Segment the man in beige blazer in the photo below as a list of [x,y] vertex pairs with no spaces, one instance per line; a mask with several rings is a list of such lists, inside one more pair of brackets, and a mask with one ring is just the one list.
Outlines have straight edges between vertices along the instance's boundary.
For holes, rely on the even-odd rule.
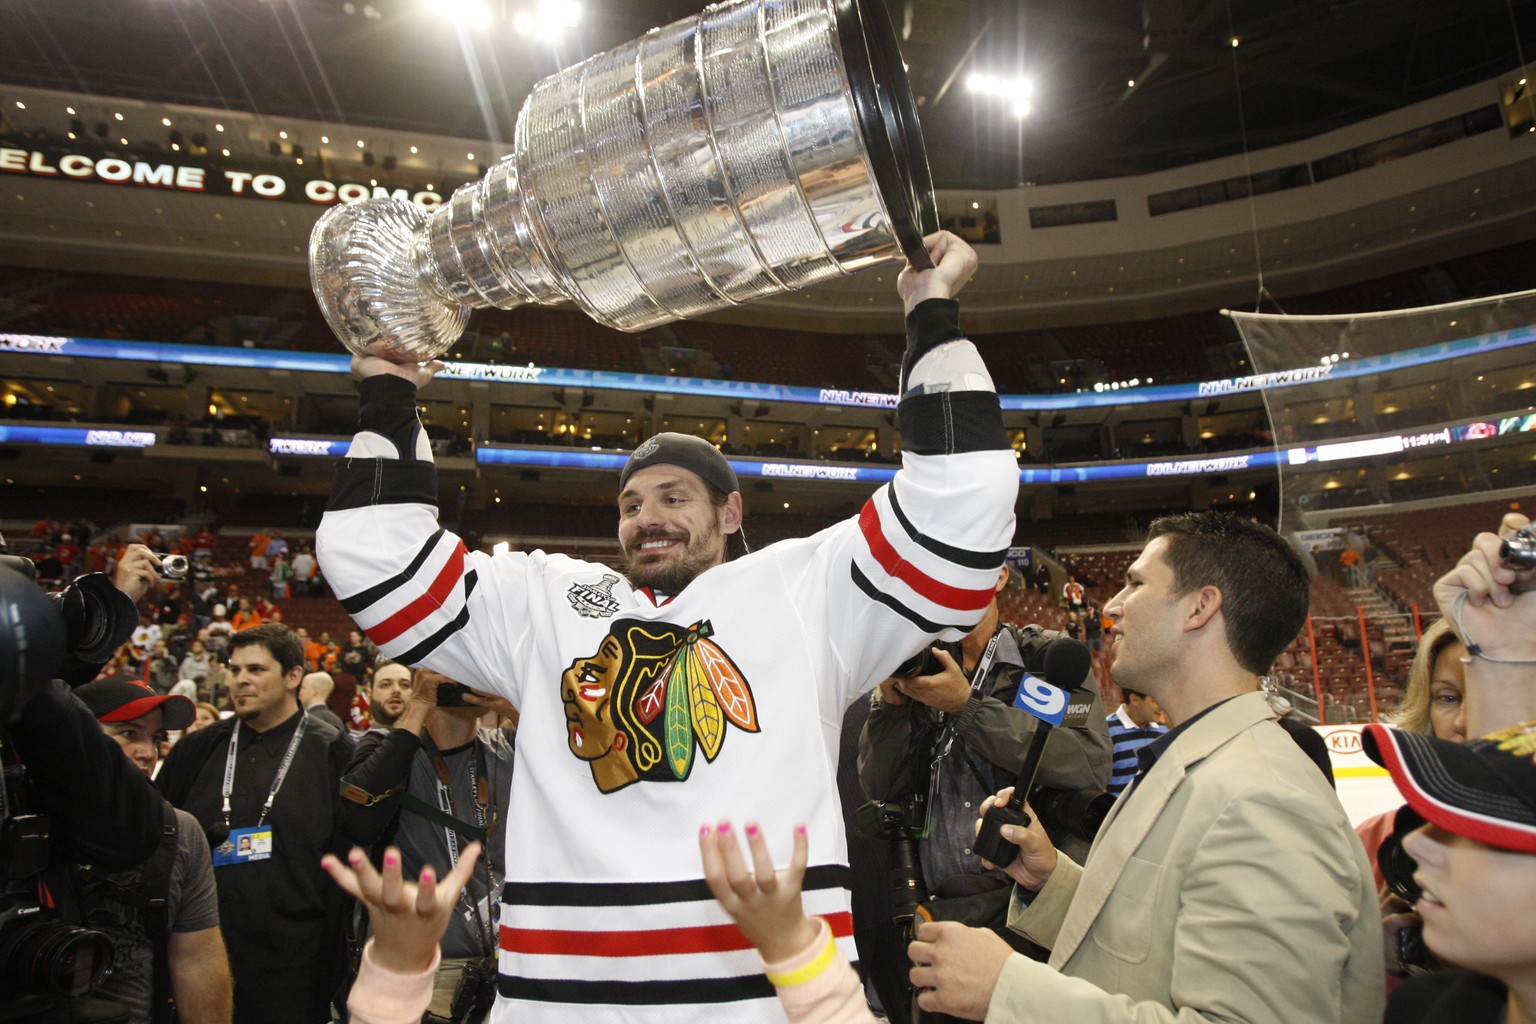
[[920,1007],[989,1022],[1242,1022],[1250,1024],[1372,1024],[1381,1020],[1384,996],[1382,948],[1375,890],[1362,848],[1327,782],[1280,726],[1258,686],[1258,678],[1305,621],[1310,573],[1301,558],[1273,531],[1227,514],[1194,513],[1158,519],[1143,552],[1127,571],[1125,588],[1106,606],[1115,682],[1154,696],[1166,711],[1173,730],[1142,751],[1139,774],[1120,798],[1081,867],[1054,849],[1037,823],[1003,830],[1021,851],[1006,871],[1016,882],[1009,925],[1052,951],[1048,966],[1015,954],[997,936],[951,923],[925,923],[910,948]]

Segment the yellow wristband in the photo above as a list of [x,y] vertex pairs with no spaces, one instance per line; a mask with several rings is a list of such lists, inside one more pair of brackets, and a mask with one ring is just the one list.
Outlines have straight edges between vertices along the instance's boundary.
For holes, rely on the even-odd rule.
[[777,988],[785,988],[797,986],[810,981],[825,971],[835,958],[837,951],[835,939],[827,928],[828,936],[827,941],[818,954],[807,964],[797,969],[786,972],[766,972],[767,979]]

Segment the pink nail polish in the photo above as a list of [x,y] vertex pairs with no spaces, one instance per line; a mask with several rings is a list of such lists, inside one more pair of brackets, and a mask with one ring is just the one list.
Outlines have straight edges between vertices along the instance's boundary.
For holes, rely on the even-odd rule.
[[759,832],[759,828],[756,823],[748,823],[745,827],[745,831],[748,836],[755,838]]
[[802,835],[806,835],[806,827],[803,823],[796,826],[796,830],[797,834]]
[[706,824],[700,827],[700,833],[699,833],[701,837],[709,835],[711,831],[711,826]]
[[396,866],[399,861],[398,855],[391,853],[386,853],[383,860],[385,865],[391,867]]
[[718,831],[721,835],[725,835],[731,833],[731,824],[727,821],[722,821],[718,826]]

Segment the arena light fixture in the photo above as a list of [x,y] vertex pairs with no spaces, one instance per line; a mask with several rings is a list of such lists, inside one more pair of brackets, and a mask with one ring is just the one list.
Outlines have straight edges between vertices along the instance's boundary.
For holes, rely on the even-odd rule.
[[490,27],[493,19],[490,7],[482,0],[435,0],[430,5],[450,23],[465,25],[469,27],[482,29]]
[[551,37],[576,26],[580,22],[581,6],[576,0],[539,0],[535,10],[518,12],[513,19],[513,29],[523,35]]
[[1028,116],[1032,109],[1033,81],[1027,77],[1003,78],[973,71],[966,79],[966,89],[971,93],[1003,100],[1010,103],[1011,111],[1015,117],[1021,119]]

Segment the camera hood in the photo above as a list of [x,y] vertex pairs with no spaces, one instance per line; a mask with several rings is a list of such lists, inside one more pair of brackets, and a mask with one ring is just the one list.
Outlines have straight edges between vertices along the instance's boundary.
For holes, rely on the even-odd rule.
[[10,568],[0,568],[0,721],[12,721],[31,698],[52,679],[66,652],[65,628],[59,611],[44,593],[29,579]]
[[116,588],[104,573],[89,573],[76,578],[66,590],[55,596],[64,617],[69,654],[79,662],[89,665],[99,665],[106,662],[117,648],[130,638],[138,623],[137,609],[132,599]]

